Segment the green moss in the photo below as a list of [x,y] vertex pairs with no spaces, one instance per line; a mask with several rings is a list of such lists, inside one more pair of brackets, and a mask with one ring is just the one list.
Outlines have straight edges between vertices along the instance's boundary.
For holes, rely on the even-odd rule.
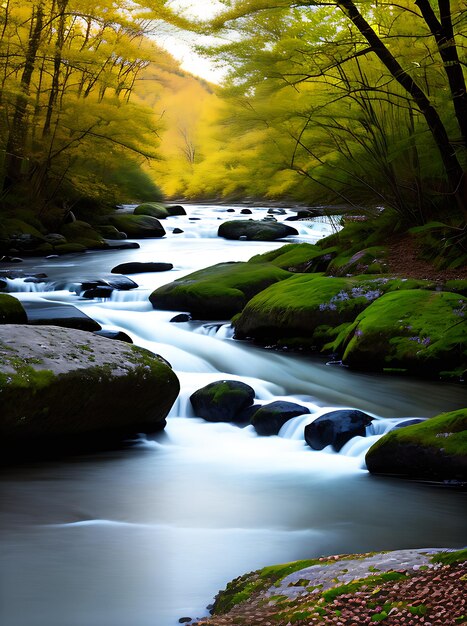
[[164,219],[168,217],[169,213],[163,205],[159,203],[145,203],[137,206],[134,210],[134,215],[145,215],[153,217],[159,219]]
[[27,315],[20,301],[16,298],[8,294],[0,294],[0,324],[12,324],[27,323]]
[[300,244],[287,244],[275,250],[252,257],[248,263],[260,263],[269,262],[276,266],[292,272],[306,272],[323,271],[327,266],[335,254],[336,248],[329,248],[324,250],[315,245],[305,243]]
[[413,373],[429,375],[434,375],[447,370],[459,375],[467,368],[467,299],[459,295],[446,292],[428,292],[421,290],[410,290],[394,293],[389,293],[376,300],[357,317],[344,341],[347,345],[343,357],[344,362],[351,366],[363,369],[406,368]]
[[467,548],[451,552],[443,552],[439,553],[432,557],[431,561],[435,563],[440,563],[444,565],[454,565],[459,563],[463,563],[467,561]]
[[444,290],[451,292],[458,293],[466,297],[467,297],[467,280],[458,279],[454,280],[450,280],[446,282],[444,286]]
[[110,224],[114,226],[120,231],[125,233],[130,238],[157,238],[165,236],[165,231],[157,218],[145,215],[139,215],[123,214],[121,215],[113,215],[108,218]]
[[222,263],[194,273],[159,288],[151,294],[150,300],[155,308],[174,310],[188,311],[195,317],[202,319],[214,319],[229,318],[240,310],[250,298],[275,282],[282,281],[289,277],[290,273],[268,264],[251,265],[247,263]]
[[384,268],[387,256],[387,248],[383,246],[375,246],[360,250],[351,255],[346,251],[332,260],[328,268],[327,273],[331,275],[364,274],[368,273],[373,274],[380,273],[382,268]]
[[366,463],[369,470],[375,473],[398,474],[406,476],[430,480],[467,480],[467,408],[448,413],[442,414],[418,424],[391,431],[379,439],[368,451],[366,455]]
[[389,571],[375,576],[372,576],[356,580],[349,583],[334,587],[321,593],[327,603],[331,603],[336,598],[340,595],[357,592],[363,587],[369,588],[369,589],[377,587],[382,584],[389,582],[397,581],[408,578],[408,574],[393,571]]

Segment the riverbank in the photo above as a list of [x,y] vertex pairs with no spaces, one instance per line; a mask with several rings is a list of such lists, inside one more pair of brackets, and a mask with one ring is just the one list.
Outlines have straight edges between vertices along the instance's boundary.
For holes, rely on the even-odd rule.
[[453,551],[442,551],[438,549],[416,549],[371,554],[330,556],[318,559],[268,567],[236,579],[217,595],[212,609],[213,617],[197,621],[181,617],[180,622],[195,626],[229,626],[233,625],[264,626],[271,624],[305,626],[328,624],[339,626],[361,626],[367,624],[382,623],[394,626],[424,624],[428,626],[452,626],[463,623],[466,618],[465,586],[467,550]]

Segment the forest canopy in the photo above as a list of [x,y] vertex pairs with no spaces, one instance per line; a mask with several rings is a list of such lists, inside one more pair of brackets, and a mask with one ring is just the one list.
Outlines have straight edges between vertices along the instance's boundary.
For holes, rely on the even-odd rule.
[[467,10],[462,0],[355,2],[348,0],[334,2],[241,0],[222,2],[227,8],[208,25],[198,23],[198,28],[224,37],[227,43],[203,51],[230,69],[220,96],[222,102],[217,111],[217,123],[205,131],[206,152],[200,152],[191,177],[177,191],[191,195],[211,196],[216,193],[298,199],[307,203],[337,203],[391,207],[415,224],[446,214],[466,219],[466,185],[465,180],[467,123],[466,60]]

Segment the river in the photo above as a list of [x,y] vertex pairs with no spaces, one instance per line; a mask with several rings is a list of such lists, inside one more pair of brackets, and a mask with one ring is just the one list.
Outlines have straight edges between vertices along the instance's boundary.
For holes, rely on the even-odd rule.
[[[466,493],[425,484],[371,476],[364,467],[364,451],[385,429],[407,417],[427,417],[465,405],[465,388],[456,385],[356,373],[325,363],[321,358],[274,352],[234,340],[226,323],[171,323],[172,312],[154,311],[146,298],[153,288],[205,266],[224,261],[241,261],[280,246],[282,242],[230,242],[215,236],[220,221],[240,217],[240,207],[191,205],[187,215],[165,219],[166,238],[140,241],[140,250],[91,252],[52,259],[27,259],[20,267],[48,274],[47,281],[36,285],[15,278],[8,287],[22,301],[46,300],[73,303],[106,328],[125,330],[135,343],[159,353],[170,362],[180,379],[182,391],[170,414],[166,431],[155,437],[139,437],[128,449],[3,469],[1,482],[0,539],[0,622],[6,626],[175,626],[181,616],[199,617],[206,614],[206,604],[231,578],[266,565],[327,554],[416,547],[459,547],[466,544]],[[209,382],[227,377],[242,380],[254,387],[259,403],[284,398],[304,404],[315,414],[337,407],[357,407],[379,418],[366,438],[354,438],[340,453],[311,451],[304,443],[302,416],[284,427],[277,437],[257,437],[251,427],[207,423],[193,416],[188,395]],[[133,260],[171,262],[176,267],[169,272],[131,276],[140,286],[134,291],[114,292],[111,299],[85,301],[69,290],[83,277],[105,275],[117,264]],[[288,240],[314,242],[331,231],[329,222],[298,222],[299,235]],[[255,217],[264,217],[268,207],[252,207]],[[173,227],[182,228],[183,234],[172,234]]]

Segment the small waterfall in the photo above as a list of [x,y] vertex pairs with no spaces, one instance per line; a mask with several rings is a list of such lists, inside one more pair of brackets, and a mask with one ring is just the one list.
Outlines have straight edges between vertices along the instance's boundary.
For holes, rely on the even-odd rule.
[[53,291],[55,290],[55,283],[51,281],[38,279],[24,278],[15,278],[13,279],[7,278],[0,279],[6,283],[2,291],[5,293],[31,293]]

